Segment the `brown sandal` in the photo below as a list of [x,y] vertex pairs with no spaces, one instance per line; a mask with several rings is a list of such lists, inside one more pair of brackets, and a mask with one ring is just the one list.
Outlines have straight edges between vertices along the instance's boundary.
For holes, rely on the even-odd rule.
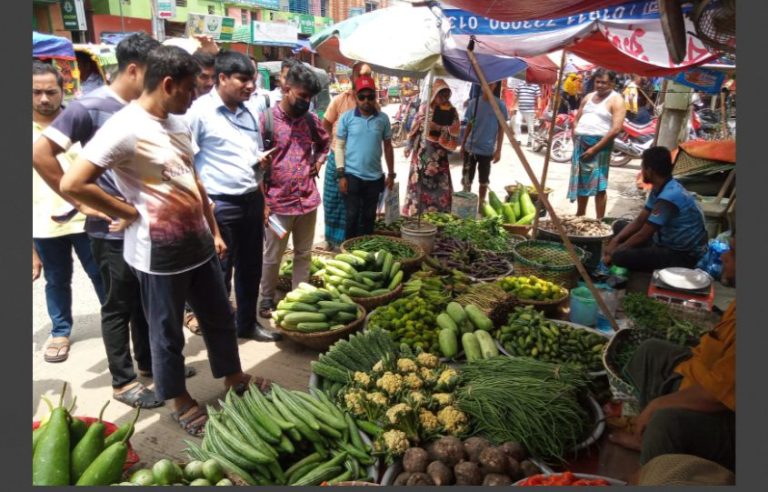
[[256,386],[263,394],[271,388],[273,382],[269,379],[256,376],[247,375],[247,378],[245,378],[236,384],[227,388],[233,390],[238,395],[242,395],[251,385]]
[[[201,437],[204,433],[205,426],[208,417],[206,410],[199,405],[194,399],[191,402],[178,410],[171,413],[171,418],[176,422],[189,434],[195,437]],[[185,416],[192,411],[191,415]]]
[[201,335],[201,330],[197,319],[193,312],[187,312],[184,316],[184,325],[189,331],[195,335]]
[[62,362],[68,359],[70,348],[70,343],[68,337],[55,337],[49,342],[45,350],[44,358],[45,362],[54,363]]

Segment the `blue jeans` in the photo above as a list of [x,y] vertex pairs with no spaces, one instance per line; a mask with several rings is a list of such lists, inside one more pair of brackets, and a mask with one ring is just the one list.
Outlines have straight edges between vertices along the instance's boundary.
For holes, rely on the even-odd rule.
[[47,308],[52,324],[51,337],[69,337],[71,333],[73,322],[71,309],[72,301],[71,283],[73,271],[72,249],[76,253],[83,268],[91,280],[99,300],[103,304],[105,297],[104,289],[98,266],[93,258],[90,248],[90,240],[85,232],[53,238],[33,239],[34,244],[43,265],[43,272],[46,282],[45,288]]

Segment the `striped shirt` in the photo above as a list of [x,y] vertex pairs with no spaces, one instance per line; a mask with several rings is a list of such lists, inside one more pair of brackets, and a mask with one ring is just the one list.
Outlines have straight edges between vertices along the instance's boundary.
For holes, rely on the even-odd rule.
[[528,112],[535,111],[537,99],[540,95],[539,85],[526,83],[515,88],[515,92],[518,99],[518,110],[522,112]]

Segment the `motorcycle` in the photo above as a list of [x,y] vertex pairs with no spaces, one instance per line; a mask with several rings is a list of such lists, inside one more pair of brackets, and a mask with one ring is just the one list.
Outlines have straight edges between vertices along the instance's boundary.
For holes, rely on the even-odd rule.
[[405,142],[413,122],[418,111],[419,103],[418,98],[413,96],[409,97],[403,97],[400,105],[392,123],[392,141],[393,147],[401,147]]
[[620,167],[625,165],[633,159],[641,157],[643,152],[653,145],[658,119],[654,118],[649,123],[642,125],[637,125],[625,120],[623,124],[622,131],[614,140],[611,156],[610,165],[614,167]]
[[[573,153],[573,137],[572,132],[576,111],[572,111],[566,114],[564,113],[556,115],[555,124],[555,133],[553,136],[550,151],[550,159],[555,162],[562,163],[570,161]],[[545,147],[548,139],[551,120],[551,113],[548,119],[546,115],[538,121],[534,137],[533,151],[538,151]]]

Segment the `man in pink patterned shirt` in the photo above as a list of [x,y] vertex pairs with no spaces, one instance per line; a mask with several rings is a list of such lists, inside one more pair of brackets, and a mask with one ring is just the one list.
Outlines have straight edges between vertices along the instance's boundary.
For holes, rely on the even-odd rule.
[[309,111],[310,101],[321,89],[320,83],[312,71],[300,63],[295,63],[289,68],[283,89],[283,98],[278,104],[261,114],[260,123],[265,149],[274,148],[272,163],[262,183],[265,200],[265,220],[271,229],[266,233],[261,285],[262,298],[260,312],[261,317],[269,317],[275,306],[274,299],[280,263],[287,246],[289,235],[293,236],[294,259],[292,285],[295,289],[299,283],[308,281],[310,273],[311,251],[313,244],[317,209],[322,201],[315,180],[330,151],[330,137],[317,117]]

